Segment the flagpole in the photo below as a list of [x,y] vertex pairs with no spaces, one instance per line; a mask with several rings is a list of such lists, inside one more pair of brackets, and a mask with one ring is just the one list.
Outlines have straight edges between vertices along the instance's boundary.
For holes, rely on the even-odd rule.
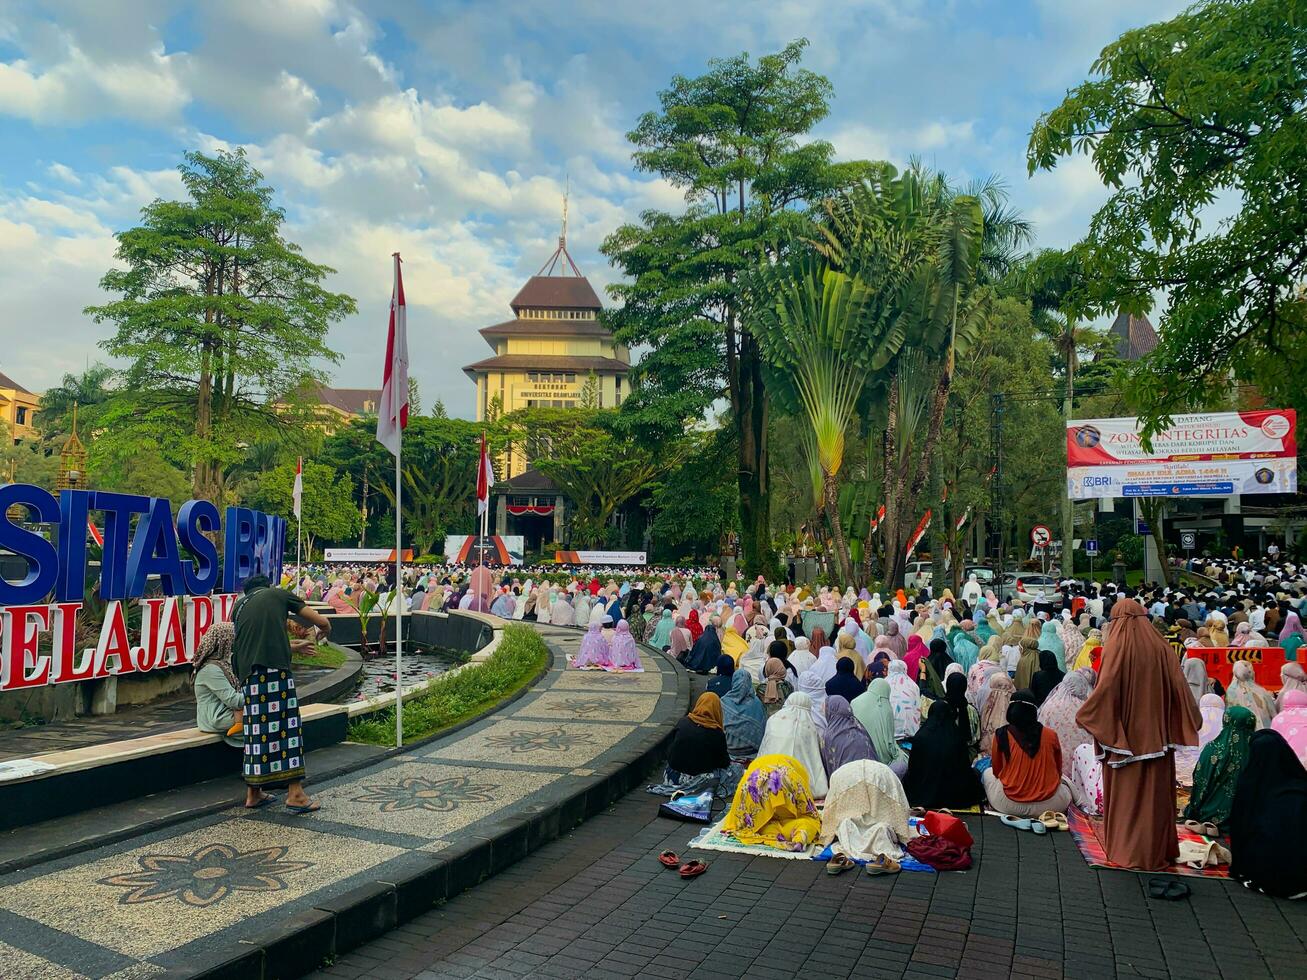
[[402,430],[400,436],[400,448],[395,457],[396,540],[396,581],[394,590],[397,602],[396,609],[396,744],[398,749],[403,746],[402,735],[403,686],[402,669],[403,628],[402,624],[404,599],[402,587],[402,531],[401,474]]

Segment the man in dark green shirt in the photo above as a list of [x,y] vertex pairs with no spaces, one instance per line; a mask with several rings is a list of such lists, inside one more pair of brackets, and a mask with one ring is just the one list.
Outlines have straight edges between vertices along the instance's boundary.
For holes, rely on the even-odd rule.
[[305,813],[320,809],[303,791],[304,749],[299,709],[292,670],[292,653],[287,631],[287,619],[293,615],[317,628],[319,637],[326,638],[331,632],[331,622],[290,591],[271,587],[268,577],[259,574],[246,581],[243,595],[233,607],[232,619],[235,629],[232,660],[234,672],[242,684],[244,711],[242,737],[244,748],[244,776],[247,783],[246,808],[258,808],[273,799],[263,787],[287,785],[286,806],[294,812]]

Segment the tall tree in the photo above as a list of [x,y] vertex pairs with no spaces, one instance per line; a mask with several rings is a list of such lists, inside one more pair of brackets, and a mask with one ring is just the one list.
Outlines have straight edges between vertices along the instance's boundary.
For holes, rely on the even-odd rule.
[[622,226],[605,241],[603,251],[628,279],[611,290],[624,304],[605,315],[623,344],[649,346],[636,373],[636,387],[623,406],[625,416],[649,438],[681,432],[687,420],[701,417],[717,399],[728,398],[737,454],[741,539],[747,571],[771,571],[774,561],[769,528],[768,405],[759,346],[741,315],[743,277],[786,231],[804,223],[803,209],[855,181],[867,168],[859,163],[834,163],[831,144],[804,138],[827,114],[832,89],[826,78],[798,66],[807,41],[799,40],[754,62],[746,55],[710,61],[708,73],[692,78],[677,76],[660,96],[660,111],[645,113],[629,136],[637,169],[656,174],[685,192],[688,208],[682,215],[648,210],[637,225]]
[[[361,517],[354,505],[349,478],[330,467],[316,462],[304,462],[302,520],[306,559],[311,560],[317,541],[345,541],[357,534]],[[297,523],[293,513],[293,488],[296,470],[292,464],[284,463],[260,475],[251,500],[262,509],[286,518],[290,524],[288,538],[297,531]]]
[[355,311],[353,298],[323,289],[322,282],[333,270],[305,259],[299,247],[282,236],[283,210],[273,204],[273,192],[241,150],[214,154],[188,153],[179,169],[189,199],[182,201],[157,200],[143,208],[141,225],[118,234],[117,257],[127,268],[109,270],[100,284],[121,298],[86,310],[95,320],[112,322],[117,330],[103,345],[108,353],[129,362],[122,386],[101,416],[106,438],[122,443],[158,445],[192,469],[195,496],[223,500],[226,466],[241,456],[243,446],[285,426],[277,406],[295,402],[315,385],[326,381],[321,365],[338,359],[325,342],[329,324]]
[[1307,351],[1300,341],[1307,324],[1302,285],[1307,268],[1307,130],[1303,123],[1307,89],[1304,0],[1203,0],[1171,20],[1127,32],[1105,48],[1090,68],[1095,77],[1070,91],[1060,106],[1038,119],[1029,141],[1029,170],[1050,169],[1077,152],[1087,154],[1112,195],[1093,217],[1086,239],[1073,250],[1083,264],[1094,307],[1101,313],[1145,312],[1163,295],[1159,346],[1129,371],[1129,390],[1147,436],[1161,428],[1173,413],[1227,397],[1230,377],[1256,382],[1271,398],[1297,406],[1307,400]]

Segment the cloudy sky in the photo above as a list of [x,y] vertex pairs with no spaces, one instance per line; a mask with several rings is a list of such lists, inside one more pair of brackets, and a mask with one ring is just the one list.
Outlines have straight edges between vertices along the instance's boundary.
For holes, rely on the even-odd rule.
[[596,249],[606,232],[648,207],[679,207],[677,191],[632,170],[624,135],[674,73],[699,73],[711,57],[772,52],[797,36],[811,39],[806,65],[829,76],[836,92],[831,114],[818,131],[844,158],[922,159],[961,179],[996,172],[1008,180],[1014,201],[1034,220],[1040,245],[1065,245],[1077,238],[1105,193],[1083,158],[1028,180],[1023,153],[1032,122],[1085,76],[1097,52],[1126,29],[1170,16],[1182,6],[1175,0],[829,0],[821,5],[793,0],[563,0],[223,0],[219,3],[137,0],[122,3],[0,0],[0,370],[38,391],[96,359],[105,331],[79,312],[104,298],[96,283],[113,261],[113,232],[130,227],[144,202],[181,195],[175,168],[184,150],[245,146],[289,213],[289,234],[313,259],[338,269],[331,286],[357,297],[360,313],[334,328],[332,345],[344,355],[335,377],[341,386],[379,386],[392,251],[405,254],[412,368],[428,403],[441,396],[452,413],[471,414],[473,389],[459,368],[490,353],[475,329],[507,318],[509,298],[554,247],[565,178],[572,182],[570,250],[598,289],[615,277]]

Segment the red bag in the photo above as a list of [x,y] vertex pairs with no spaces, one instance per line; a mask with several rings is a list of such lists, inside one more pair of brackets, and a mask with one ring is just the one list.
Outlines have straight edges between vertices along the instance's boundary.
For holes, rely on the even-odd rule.
[[936,811],[927,811],[923,821],[926,830],[930,836],[945,839],[955,844],[964,851],[968,851],[974,844],[973,838],[963,821],[956,816]]
[[912,857],[938,871],[964,871],[971,868],[972,860],[969,851],[944,838],[931,836],[914,838],[906,844],[906,848]]

